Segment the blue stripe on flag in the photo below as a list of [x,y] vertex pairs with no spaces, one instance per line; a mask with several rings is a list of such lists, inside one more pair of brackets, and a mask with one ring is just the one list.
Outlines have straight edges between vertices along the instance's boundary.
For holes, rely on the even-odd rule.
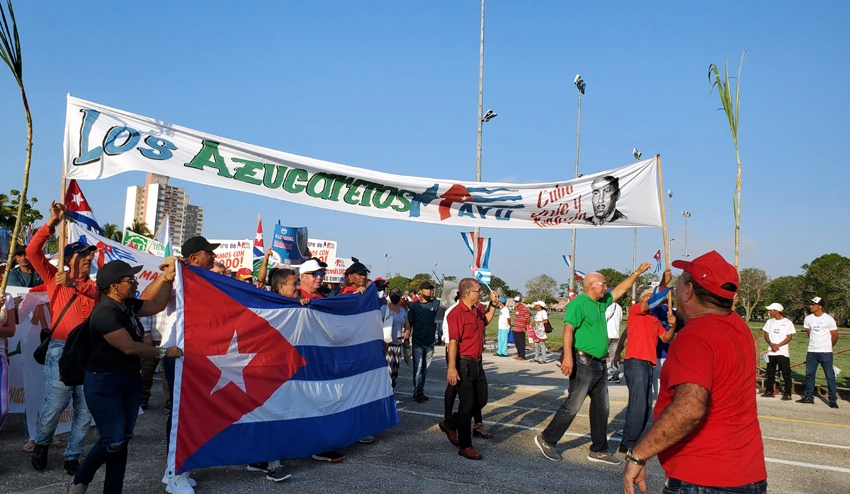
[[308,363],[302,367],[290,378],[294,380],[312,381],[329,380],[334,380],[353,376],[376,369],[387,367],[386,359],[383,353],[384,343],[381,339],[356,345],[332,347],[322,346],[295,346],[295,348]]
[[[227,428],[201,447],[185,461],[179,473],[202,467],[235,465],[280,459],[300,458],[347,446],[365,437],[382,431],[400,422],[394,395],[331,415],[278,421],[235,424]],[[245,438],[267,438],[259,441],[249,441]]]
[[659,306],[663,304],[667,294],[671,289],[671,287],[667,287],[661,290],[658,290],[658,287],[655,287],[653,296],[647,301],[650,310],[654,309]]
[[103,237],[103,232],[101,228],[95,220],[90,217],[84,215],[80,213],[68,211],[67,216],[77,222],[85,225],[89,230],[93,231],[99,235]]
[[379,304],[375,284],[370,284],[364,294],[341,295],[334,297],[332,304],[326,299],[317,299],[311,300],[308,306],[302,306],[299,301],[285,297],[269,291],[258,289],[253,285],[196,267],[190,266],[191,270],[202,277],[224,293],[246,307],[256,309],[309,308],[313,310],[340,315],[351,315],[379,310]]

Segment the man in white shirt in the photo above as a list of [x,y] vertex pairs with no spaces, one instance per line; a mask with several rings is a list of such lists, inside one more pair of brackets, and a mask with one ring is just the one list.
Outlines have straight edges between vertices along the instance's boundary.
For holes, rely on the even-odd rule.
[[772,303],[766,307],[770,317],[766,322],[763,328],[765,340],[769,346],[769,350],[766,354],[768,361],[764,386],[765,390],[761,396],[767,398],[774,397],[776,370],[778,365],[784,384],[782,392],[782,401],[791,400],[791,392],[792,386],[790,364],[790,357],[788,344],[796,331],[792,322],[788,319],[783,317],[782,312],[784,308],[780,303]]
[[833,346],[837,343],[838,337],[837,325],[834,319],[823,311],[824,302],[822,298],[815,296],[809,303],[810,314],[804,319],[804,327],[810,338],[806,361],[806,383],[805,396],[796,402],[810,404],[814,403],[813,397],[815,376],[818,364],[822,367],[827,381],[829,405],[832,408],[837,408],[836,384],[833,363]]
[[620,383],[620,368],[613,366],[614,357],[618,346],[620,335],[620,328],[623,316],[623,310],[619,303],[614,302],[606,310],[607,327],[608,337],[608,352],[609,356],[608,363],[609,382]]

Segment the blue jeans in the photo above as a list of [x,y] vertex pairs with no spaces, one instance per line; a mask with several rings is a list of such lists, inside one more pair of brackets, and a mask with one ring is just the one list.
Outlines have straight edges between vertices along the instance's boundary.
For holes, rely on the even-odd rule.
[[651,413],[651,401],[653,368],[650,362],[631,358],[624,361],[624,371],[626,383],[629,393],[622,444],[630,448],[635,446],[645,429]]
[[498,347],[497,354],[502,355],[507,355],[508,351],[508,333],[511,331],[508,329],[498,329]]
[[142,381],[139,373],[103,373],[86,371],[84,378],[85,395],[96,424],[100,437],[92,447],[74,478],[74,483],[90,484],[97,471],[105,462],[106,466],[103,493],[120,493],[122,490],[127,458],[127,442],[132,438],[142,396]]
[[36,431],[35,443],[42,446],[51,444],[61,414],[68,405],[72,398],[74,411],[71,433],[64,454],[64,460],[78,460],[82,452],[88,430],[91,424],[91,415],[89,411],[84,393],[84,386],[66,387],[59,378],[58,362],[66,343],[59,341],[54,341],[49,344],[44,367],[45,391],[45,402],[41,411]]
[[592,452],[608,452],[607,423],[609,412],[609,399],[607,381],[606,361],[574,354],[573,359],[573,370],[569,378],[568,397],[562,404],[542,434],[543,441],[553,446],[562,438],[574,419],[589,394],[591,399],[589,414],[592,444],[590,448]]
[[806,379],[805,398],[813,398],[816,372],[819,364],[823,369],[827,383],[828,391],[828,397],[830,402],[837,402],[836,389],[836,383],[833,365],[833,353],[829,352],[808,352],[806,359]]
[[685,482],[672,478],[667,480],[667,483],[663,491],[664,494],[767,494],[767,484],[766,480],[742,486],[734,487],[715,487],[701,486]]
[[428,369],[432,361],[434,352],[434,344],[427,346],[412,345],[413,361],[413,370],[414,394],[423,394]]

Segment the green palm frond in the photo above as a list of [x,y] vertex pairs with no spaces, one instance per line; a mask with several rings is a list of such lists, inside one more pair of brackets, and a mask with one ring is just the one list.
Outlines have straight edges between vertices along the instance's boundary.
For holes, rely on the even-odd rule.
[[0,6],[0,57],[12,71],[19,86],[23,86],[21,46],[14,11],[11,0],[7,0],[7,4],[11,21],[11,29],[4,10]]

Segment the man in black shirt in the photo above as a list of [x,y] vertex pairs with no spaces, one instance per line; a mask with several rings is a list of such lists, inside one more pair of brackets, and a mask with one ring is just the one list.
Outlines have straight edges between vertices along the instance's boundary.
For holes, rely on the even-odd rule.
[[433,286],[429,280],[420,284],[419,300],[410,305],[407,316],[412,330],[413,374],[414,390],[413,398],[420,403],[428,400],[424,393],[424,386],[427,375],[427,371],[433,358],[436,327],[436,316],[441,302],[433,298]]

